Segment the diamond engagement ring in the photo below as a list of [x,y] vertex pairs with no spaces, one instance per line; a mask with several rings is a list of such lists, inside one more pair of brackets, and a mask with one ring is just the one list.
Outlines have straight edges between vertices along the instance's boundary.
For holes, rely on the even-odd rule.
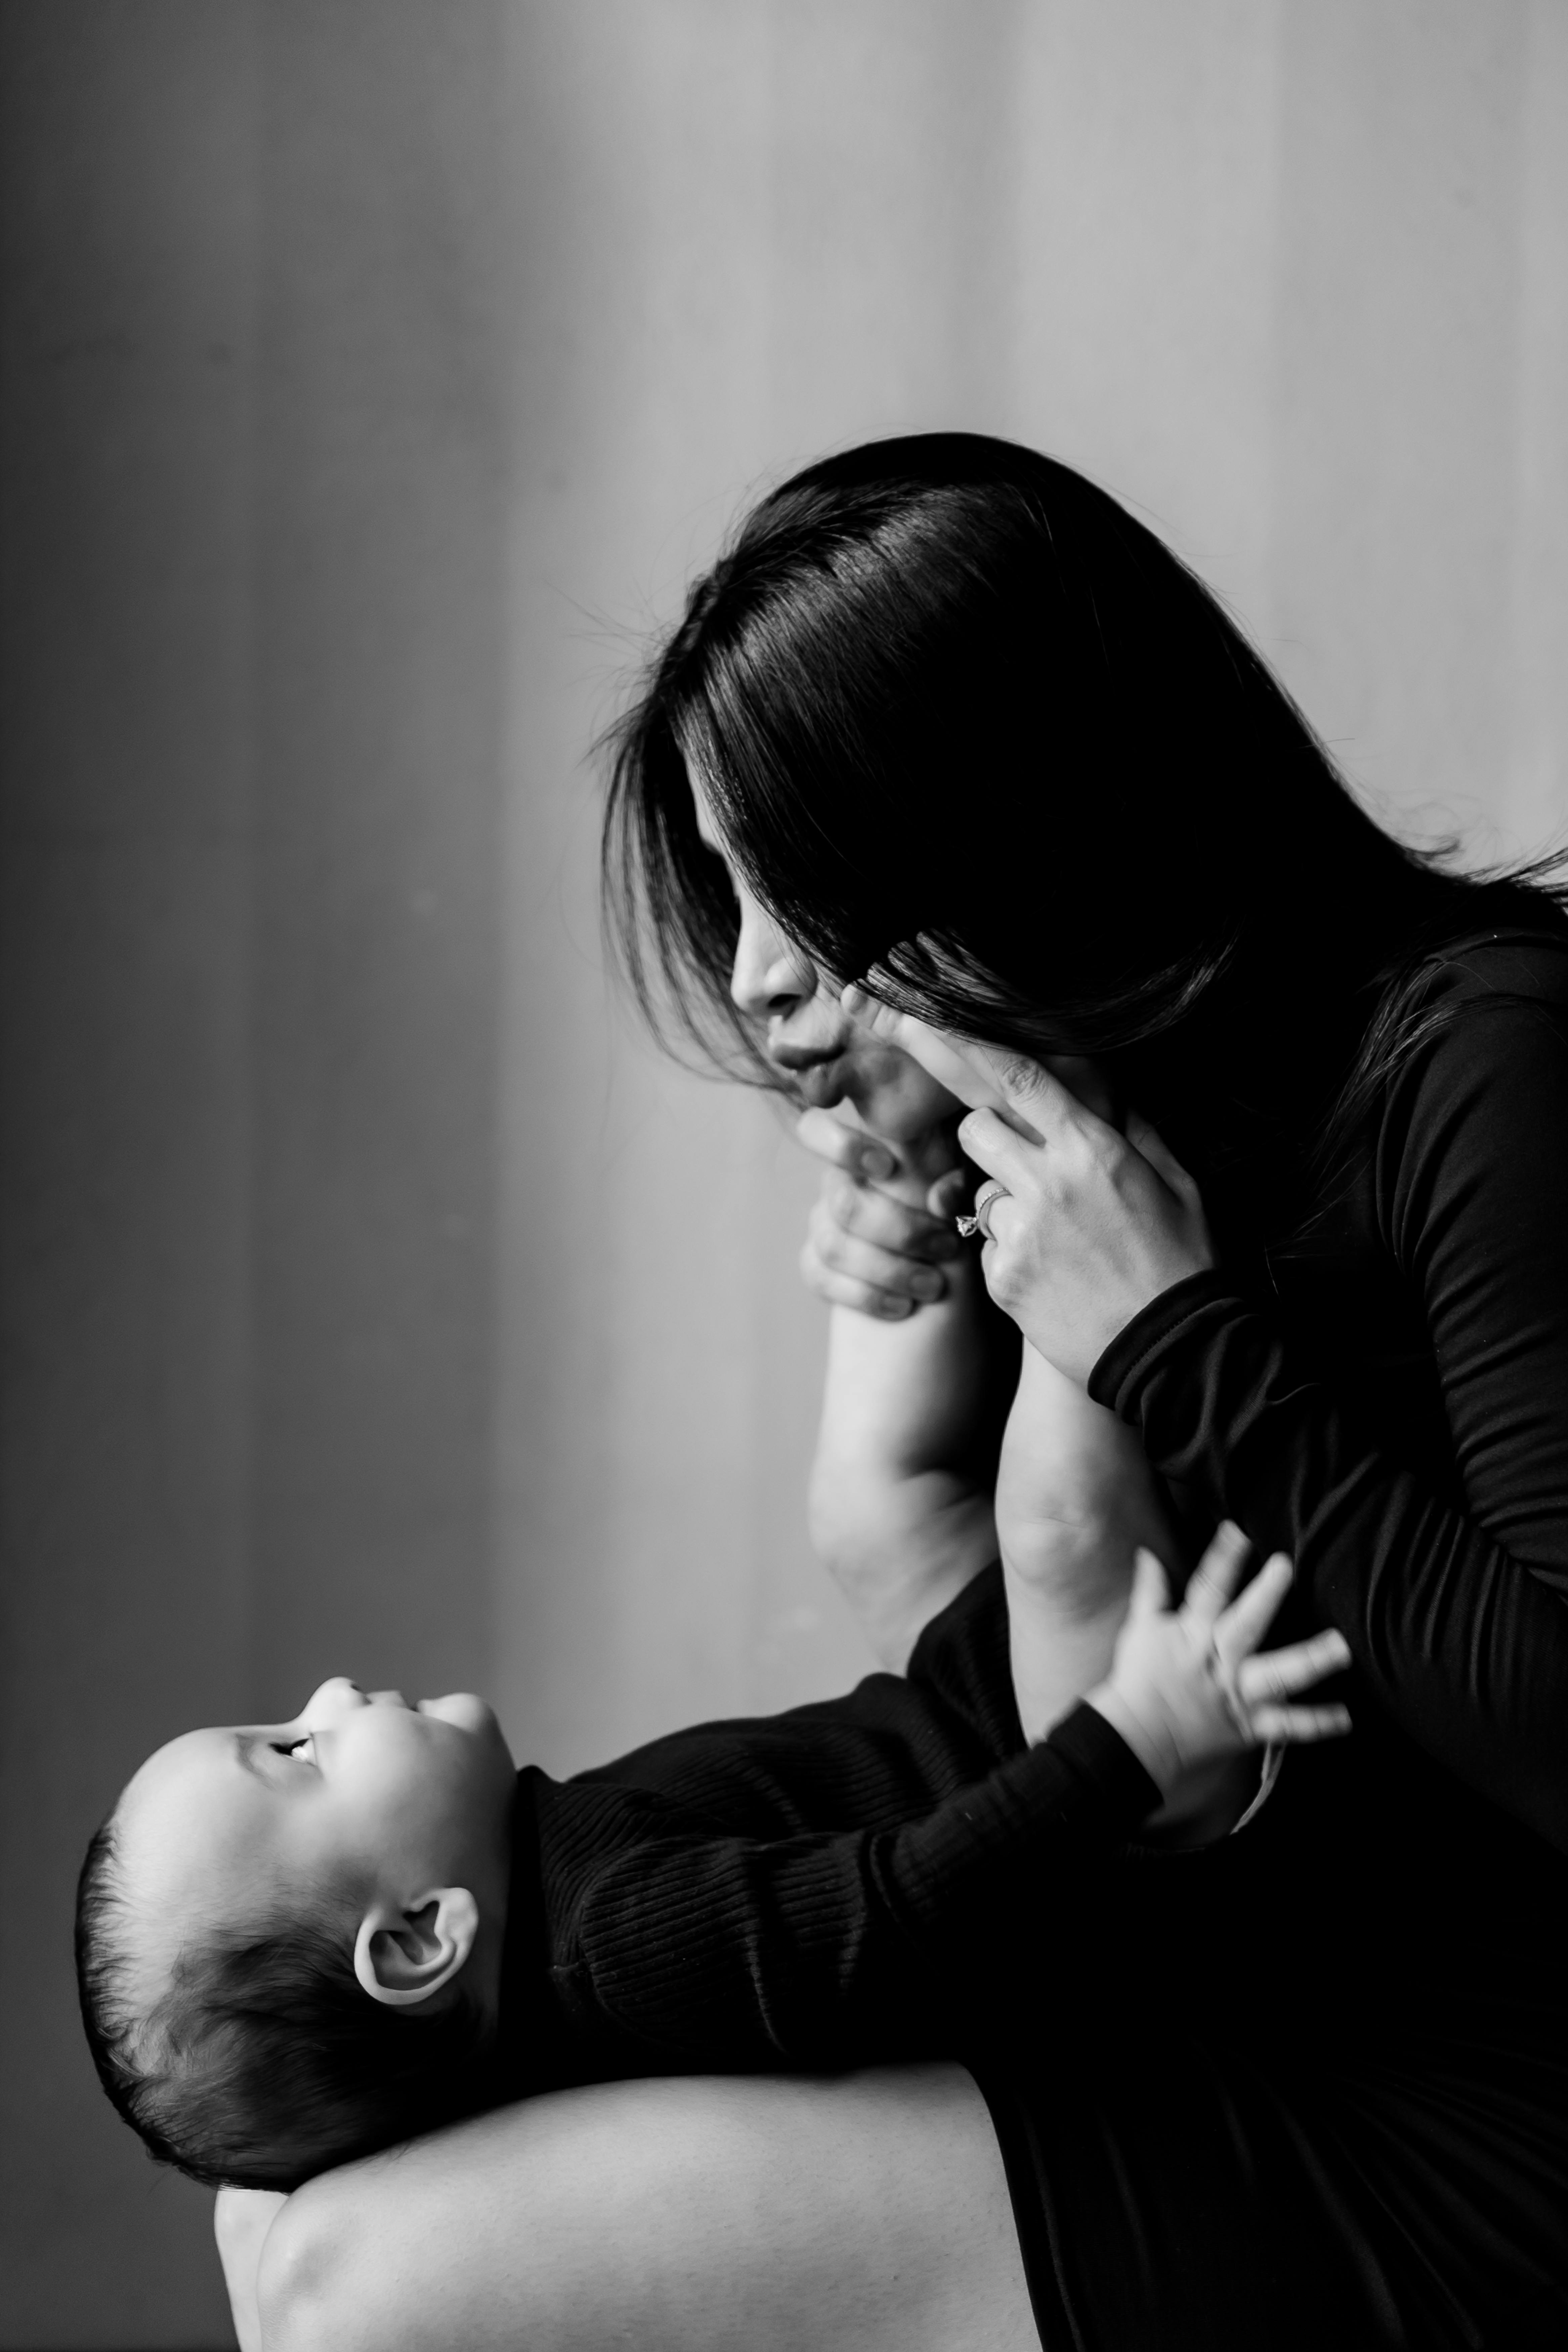
[[978,1233],[987,1241],[995,1239],[987,1222],[987,1213],[995,1200],[1008,1197],[1005,1187],[994,1180],[988,1180],[976,1197],[973,1213],[957,1216],[956,1223],[959,1234],[967,1239]]

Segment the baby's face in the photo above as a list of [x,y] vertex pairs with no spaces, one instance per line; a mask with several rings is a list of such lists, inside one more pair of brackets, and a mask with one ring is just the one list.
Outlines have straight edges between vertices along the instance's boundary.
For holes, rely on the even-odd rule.
[[192,1731],[156,1752],[134,1777],[121,1803],[118,1843],[121,1864],[143,1931],[138,1941],[155,1984],[193,1929],[271,1923],[294,1903],[336,1901],[361,1910],[374,1897],[409,1906],[434,1889],[465,1885],[497,1934],[504,1923],[514,1767],[493,1715],[484,1702],[466,1694],[407,1704],[397,1692],[366,1693],[344,1678],[325,1682],[290,1723]]

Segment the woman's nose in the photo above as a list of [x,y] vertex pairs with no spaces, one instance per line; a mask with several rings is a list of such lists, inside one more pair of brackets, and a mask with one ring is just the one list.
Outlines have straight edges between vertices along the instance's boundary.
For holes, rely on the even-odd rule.
[[757,1017],[787,1013],[796,1003],[816,995],[816,976],[814,965],[755,902],[742,902],[741,927],[733,961],[731,988],[731,999],[741,1012]]

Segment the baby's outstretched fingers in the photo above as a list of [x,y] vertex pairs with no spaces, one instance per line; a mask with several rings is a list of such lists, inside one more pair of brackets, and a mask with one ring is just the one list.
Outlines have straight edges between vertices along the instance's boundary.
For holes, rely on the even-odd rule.
[[1232,1598],[1240,1571],[1251,1548],[1248,1538],[1234,1521],[1222,1522],[1188,1581],[1183,1600],[1183,1613],[1205,1630],[1214,1628]]
[[1214,1649],[1223,1670],[1231,1673],[1257,1648],[1291,1583],[1293,1572],[1291,1562],[1284,1553],[1276,1553],[1268,1559],[1237,1601],[1225,1610],[1214,1625]]
[[1253,1741],[1260,1745],[1304,1744],[1343,1736],[1352,1728],[1349,1710],[1341,1704],[1314,1707],[1266,1705],[1250,1711],[1247,1723]]
[[1306,1688],[1349,1664],[1351,1653],[1342,1634],[1331,1629],[1286,1648],[1242,1659],[1235,1669],[1232,1679],[1237,1697],[1248,1710],[1268,1701],[1281,1699]]
[[795,1138],[812,1154],[856,1180],[872,1183],[889,1181],[900,1171],[898,1156],[882,1139],[843,1122],[823,1108],[812,1107],[804,1111],[796,1122]]
[[1227,1696],[1230,1706],[1253,1741],[1262,1744],[1300,1744],[1343,1735],[1351,1729],[1351,1715],[1342,1704],[1300,1706],[1285,1703],[1293,1696],[1349,1664],[1352,1653],[1340,1632],[1329,1629],[1291,1646],[1242,1659],[1227,1678]]

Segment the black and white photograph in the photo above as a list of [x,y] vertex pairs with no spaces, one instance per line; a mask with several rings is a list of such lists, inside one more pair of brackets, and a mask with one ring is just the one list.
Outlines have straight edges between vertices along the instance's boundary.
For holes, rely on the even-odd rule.
[[1563,2352],[1568,2346],[1568,0],[0,0],[0,2352]]

